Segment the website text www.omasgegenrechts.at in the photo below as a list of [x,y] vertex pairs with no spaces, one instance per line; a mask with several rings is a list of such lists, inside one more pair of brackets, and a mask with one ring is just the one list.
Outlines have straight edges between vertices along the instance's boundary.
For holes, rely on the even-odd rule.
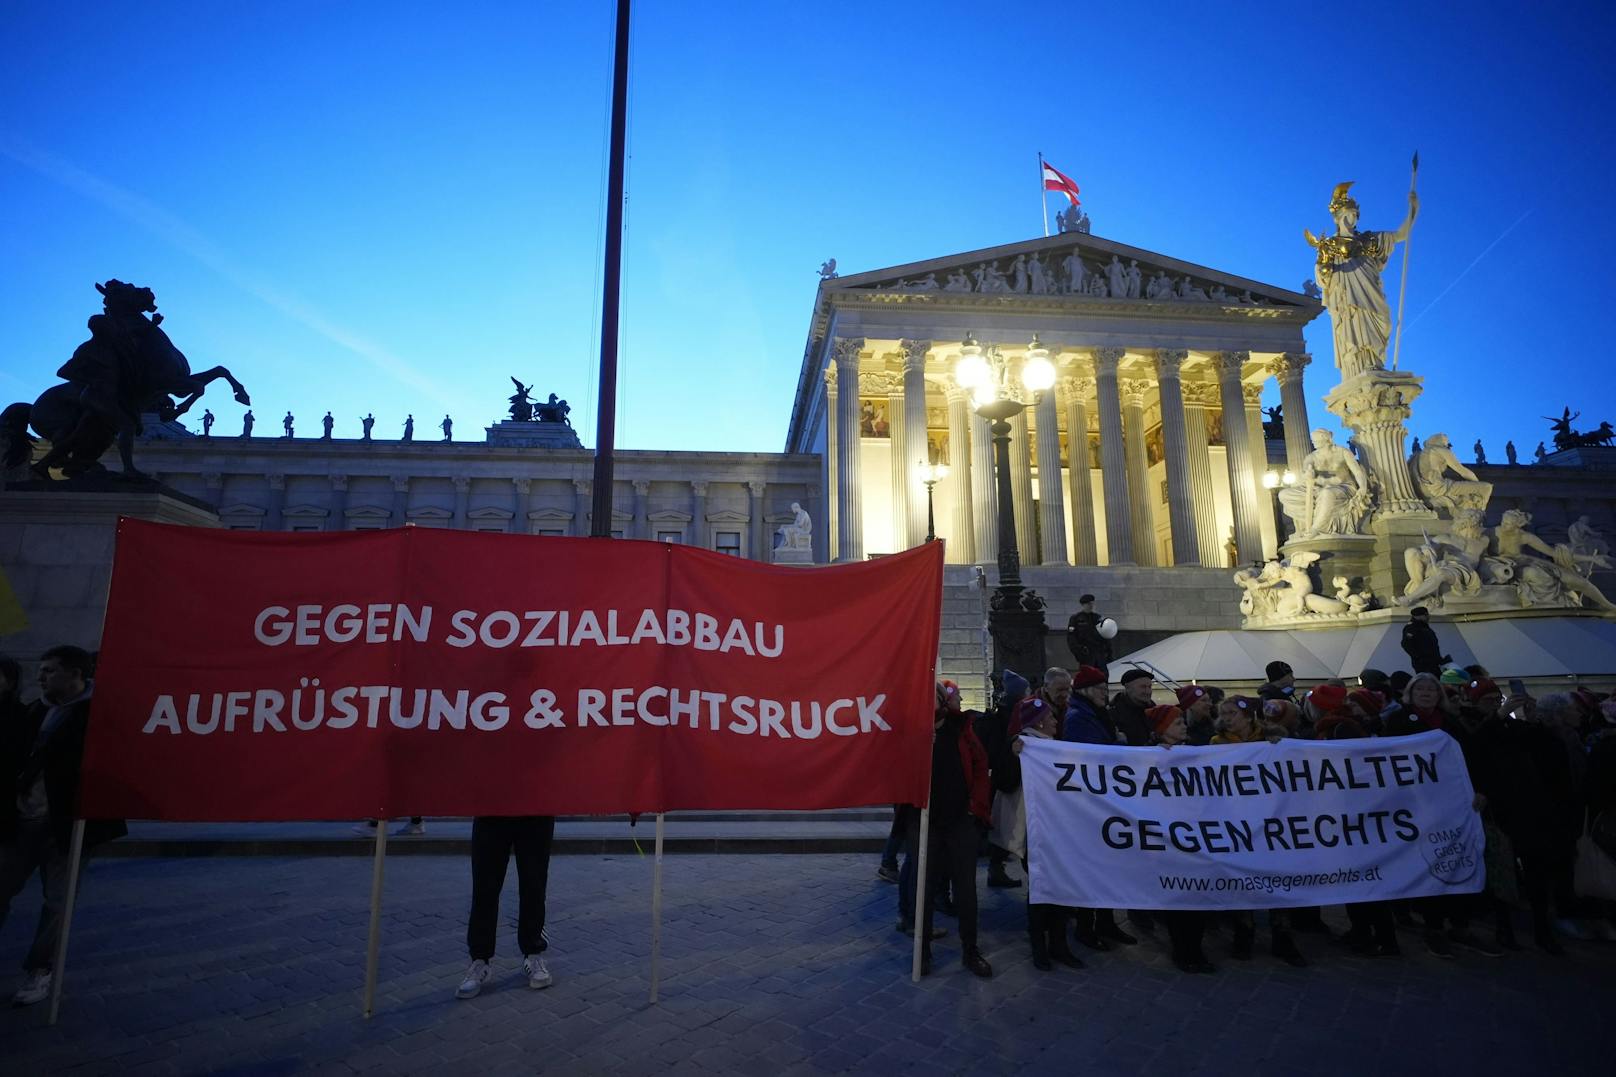
[[1381,878],[1379,865],[1366,869],[1342,869],[1330,872],[1263,874],[1158,875],[1161,890],[1194,893],[1213,892],[1272,893],[1352,885],[1377,881]]

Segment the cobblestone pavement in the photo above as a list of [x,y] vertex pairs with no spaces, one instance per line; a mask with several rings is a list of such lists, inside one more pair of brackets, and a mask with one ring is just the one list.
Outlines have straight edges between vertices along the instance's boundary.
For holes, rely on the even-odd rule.
[[[549,937],[554,988],[527,991],[514,948],[514,870],[510,879],[494,979],[478,999],[456,1002],[470,874],[459,857],[410,857],[389,861],[377,1015],[360,1017],[370,863],[358,858],[120,859],[90,866],[76,919],[61,1023],[46,1027],[46,1005],[0,1011],[0,1068],[10,1074],[570,1073],[587,1074],[1061,1073],[1112,1074],[1610,1073],[1609,1009],[1616,996],[1616,945],[1575,942],[1566,961],[1528,951],[1499,958],[1434,959],[1407,933],[1403,959],[1351,958],[1313,935],[1302,940],[1316,964],[1296,971],[1265,957],[1243,964],[1226,960],[1227,934],[1208,939],[1217,975],[1188,977],[1172,969],[1159,942],[1090,957],[1085,971],[1035,972],[1022,935],[1022,892],[983,889],[983,944],[996,970],[989,982],[963,972],[952,936],[937,945],[938,972],[917,987],[907,980],[908,941],[893,931],[895,888],[874,880],[875,856],[671,856],[665,862],[662,1002],[648,1005],[649,858],[561,856],[552,861]],[[20,958],[37,912],[37,886],[16,901],[0,935],[0,961]]]

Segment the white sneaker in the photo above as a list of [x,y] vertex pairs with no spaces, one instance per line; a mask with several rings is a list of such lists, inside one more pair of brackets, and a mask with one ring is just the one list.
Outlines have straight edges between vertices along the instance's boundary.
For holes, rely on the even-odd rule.
[[553,978],[542,956],[535,954],[524,958],[523,968],[528,980],[528,988],[533,989],[540,989],[552,986]]
[[406,823],[393,832],[395,837],[412,836],[417,836],[425,833],[424,821],[423,823]]
[[462,981],[456,991],[456,999],[468,999],[476,996],[480,991],[483,985],[489,979],[490,971],[488,962],[484,960],[473,960],[470,965]]
[[370,837],[374,837],[377,832],[378,824],[373,822],[369,823],[365,822],[361,822],[353,825],[350,829],[352,833]]
[[34,1004],[43,1000],[50,994],[52,982],[52,974],[48,969],[26,972],[24,981],[12,998],[13,1005],[22,1006]]

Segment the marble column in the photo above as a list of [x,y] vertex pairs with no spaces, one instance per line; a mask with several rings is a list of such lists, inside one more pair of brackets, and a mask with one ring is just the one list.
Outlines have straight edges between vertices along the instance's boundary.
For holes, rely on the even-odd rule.
[[1226,351],[1214,354],[1213,363],[1218,375],[1222,412],[1222,420],[1236,544],[1240,561],[1246,563],[1260,561],[1262,553],[1262,535],[1257,480],[1258,474],[1241,380],[1242,369],[1250,357],[1247,351]]
[[648,496],[651,482],[644,480],[633,480],[632,484],[633,494],[633,517],[629,531],[629,537],[648,539],[656,537],[651,533],[648,517]]
[[972,564],[977,562],[974,514],[971,421],[973,417],[969,393],[955,384],[950,377],[946,390],[949,426],[948,463],[950,471],[946,484],[951,496],[951,524],[942,535],[946,541],[947,559],[950,563]]
[[531,480],[527,478],[516,478],[512,480],[514,496],[513,521],[510,529],[512,533],[523,534],[530,534],[531,522],[529,516],[531,509]]
[[[832,559],[830,548],[830,536],[827,529],[814,522],[811,539],[815,561],[820,564],[829,563]],[[807,500],[801,504],[811,505],[820,515],[821,519],[829,519],[831,508],[831,499],[825,487],[811,484],[805,487]]]
[[408,497],[410,478],[406,476],[391,476],[391,483],[393,491],[390,522],[395,527],[403,527],[407,521]]
[[454,511],[452,522],[452,528],[459,530],[465,530],[468,521],[469,495],[471,480],[466,476],[453,476],[452,481],[455,492]]
[[1196,565],[1201,563],[1191,481],[1185,411],[1180,373],[1189,352],[1181,349],[1160,349],[1155,355],[1162,425],[1165,470],[1168,488],[1168,505],[1174,565]]
[[1189,472],[1200,565],[1207,567],[1226,567],[1226,560],[1222,535],[1219,527],[1209,450],[1207,408],[1218,404],[1218,390],[1215,384],[1204,382],[1186,382],[1181,386],[1185,407],[1185,425]]
[[269,495],[264,527],[265,531],[280,531],[284,528],[285,474],[273,473],[268,475]]
[[969,424],[970,432],[972,511],[975,535],[976,564],[996,561],[999,551],[997,504],[994,451],[989,423],[974,412],[974,407],[970,412]]
[[901,375],[888,372],[867,372],[860,377],[869,387],[869,395],[885,395],[887,400],[890,499],[889,510],[891,537],[887,552],[895,552],[909,548],[909,532],[912,473],[917,461],[908,459],[907,418],[904,400],[905,383]]
[[904,485],[907,514],[906,526],[898,535],[911,547],[923,542],[926,532],[926,503],[922,488],[917,488],[916,468],[928,459],[927,385],[925,375],[926,357],[931,345],[930,341],[904,340],[900,342],[903,368],[902,379],[903,421],[901,442],[895,442],[894,448],[901,444],[905,468]]
[[573,524],[573,533],[575,537],[587,537],[591,534],[592,488],[592,481],[574,479],[573,483],[575,490],[575,502]]
[[864,344],[863,338],[836,338],[833,351],[838,390],[837,409],[838,431],[837,458],[838,562],[856,562],[864,559],[862,508],[860,481],[860,443],[859,356]]
[[1304,353],[1283,353],[1268,364],[1268,370],[1278,381],[1281,393],[1282,413],[1285,438],[1287,467],[1299,474],[1303,460],[1311,450],[1310,431],[1304,387],[1304,370],[1311,362],[1311,356]]
[[1262,422],[1261,401],[1263,386],[1259,384],[1242,384],[1242,391],[1251,443],[1256,458],[1254,462],[1255,473],[1258,477],[1257,491],[1260,507],[1258,519],[1265,559],[1278,556],[1279,533],[1275,513],[1277,505],[1276,494],[1261,486],[1261,476],[1269,467],[1266,442]]
[[1108,545],[1108,565],[1135,564],[1127,465],[1118,382],[1118,366],[1125,353],[1123,348],[1095,348],[1093,355],[1096,377],[1097,406],[1101,447],[1101,465]]
[[1057,392],[1058,384],[1041,393],[1034,412],[1037,434],[1037,460],[1039,479],[1039,534],[1041,563],[1063,565],[1068,563],[1064,485],[1061,472]]
[[692,514],[690,544],[700,549],[710,549],[711,547],[707,531],[707,502],[710,482],[697,480],[690,483],[692,494]]
[[[1040,562],[1031,469],[1031,441],[1027,413],[1025,409],[1011,419],[1012,426],[1010,452],[1016,544],[1023,564],[1036,564]],[[1014,376],[1019,380],[1019,373]]]
[[1084,377],[1069,377],[1060,380],[1061,393],[1067,405],[1069,510],[1071,514],[1072,562],[1078,565],[1098,565],[1098,554],[1094,520],[1089,451],[1087,397],[1094,392],[1095,380]]
[[764,481],[748,481],[746,485],[749,493],[749,556],[754,560],[767,562],[770,560],[771,542],[767,527],[765,507],[765,497],[768,484]]
[[815,529],[821,533],[828,548],[826,560],[834,560],[838,555],[836,539],[840,524],[838,509],[838,472],[840,465],[839,397],[835,365],[830,363],[824,373],[827,440],[824,471],[828,495],[822,524]]
[[343,531],[347,529],[346,514],[349,476],[342,474],[333,474],[329,476],[332,489],[331,504],[326,530],[333,531]]
[[1130,491],[1131,527],[1135,563],[1145,566],[1157,566],[1159,562],[1156,545],[1154,517],[1154,492],[1151,487],[1144,429],[1145,418],[1144,403],[1152,382],[1141,378],[1128,378],[1120,382],[1125,438],[1126,472]]

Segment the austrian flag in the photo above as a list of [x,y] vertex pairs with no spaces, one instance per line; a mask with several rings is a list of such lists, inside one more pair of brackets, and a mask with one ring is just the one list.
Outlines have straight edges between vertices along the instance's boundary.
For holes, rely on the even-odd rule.
[[1079,205],[1079,187],[1073,180],[1046,162],[1042,162],[1043,183],[1045,191],[1058,191],[1066,195],[1073,206]]

